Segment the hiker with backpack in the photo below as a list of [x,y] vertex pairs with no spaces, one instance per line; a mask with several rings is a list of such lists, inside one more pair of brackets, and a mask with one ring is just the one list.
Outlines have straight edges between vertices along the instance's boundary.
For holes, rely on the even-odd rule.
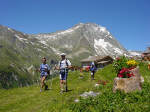
[[93,61],[91,64],[90,70],[91,72],[91,80],[94,80],[94,76],[96,71],[96,67]]
[[42,88],[46,87],[45,88],[45,90],[49,88],[48,87],[45,83],[46,78],[50,73],[50,68],[48,64],[46,64],[46,59],[44,56],[42,59],[42,64],[40,65],[40,69],[39,70],[41,74],[41,85],[40,92],[42,92]]
[[65,88],[65,92],[69,91],[68,90],[67,85],[67,79],[68,71],[71,67],[71,63],[67,58],[66,60],[66,55],[67,54],[63,53],[61,55],[61,61],[59,61],[58,65],[57,70],[60,70],[60,83],[61,93],[64,92],[64,86]]

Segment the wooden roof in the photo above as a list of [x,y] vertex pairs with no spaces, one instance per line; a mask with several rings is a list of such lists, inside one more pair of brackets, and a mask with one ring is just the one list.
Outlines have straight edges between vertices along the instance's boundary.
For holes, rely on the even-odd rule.
[[110,62],[110,60],[106,61],[102,61],[98,62],[98,64],[102,64]]
[[96,62],[105,58],[109,58],[113,59],[109,56],[91,56],[87,58],[80,61],[81,62]]
[[149,46],[145,52],[142,53],[145,54],[150,54],[150,48]]

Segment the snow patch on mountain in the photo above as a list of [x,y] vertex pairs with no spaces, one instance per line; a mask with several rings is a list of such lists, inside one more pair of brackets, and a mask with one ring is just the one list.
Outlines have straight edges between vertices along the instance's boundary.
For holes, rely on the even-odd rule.
[[131,56],[141,56],[142,53],[134,51],[128,51]]
[[15,38],[16,36],[19,40],[25,42],[23,41],[27,41],[27,39],[23,38],[22,38],[16,34],[15,33]]
[[14,31],[10,28],[7,29],[13,33]]
[[104,27],[100,27],[100,31],[103,32],[107,31],[106,30],[106,28]]
[[123,55],[123,51],[121,49],[117,48],[112,48],[116,51],[113,52],[117,52],[116,53],[121,55],[122,53]]
[[62,35],[66,34],[71,33],[82,26],[79,25],[77,26],[64,31],[57,33],[57,35]]
[[84,24],[80,23],[80,25],[77,25],[67,30],[61,31],[55,33],[47,34],[38,34],[37,33],[36,38],[40,40],[46,39],[44,40],[52,39],[56,39],[61,36],[64,35],[70,34],[76,30],[77,29],[79,28]]
[[109,43],[104,41],[104,39],[98,39],[100,40],[94,39],[94,47],[97,54],[100,55],[102,54],[102,51],[106,56],[107,52],[107,48],[108,46],[112,47],[113,46]]
[[112,45],[111,43],[107,42],[103,39],[97,39],[99,40],[95,39],[94,41],[94,45],[95,51],[98,53],[96,54],[100,54],[98,55],[102,54],[102,51],[105,55],[112,54],[123,55],[124,53],[124,51]]
[[70,30],[67,30],[57,33],[57,35],[63,35],[67,33],[70,33],[74,31],[73,29],[68,29]]
[[48,46],[47,42],[43,40],[40,40],[39,42],[47,46]]
[[107,49],[108,46],[111,47],[113,46],[109,43],[104,41],[106,40],[102,39],[98,39],[100,40],[95,39],[94,42],[94,47],[97,48],[98,46],[103,48],[106,49]]

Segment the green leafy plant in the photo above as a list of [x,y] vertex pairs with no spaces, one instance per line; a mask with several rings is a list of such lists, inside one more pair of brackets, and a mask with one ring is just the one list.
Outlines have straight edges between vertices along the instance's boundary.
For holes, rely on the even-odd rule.
[[116,60],[114,60],[113,64],[113,68],[117,74],[118,74],[121,69],[124,68],[128,68],[127,62],[128,60],[125,56],[121,56],[121,57],[116,58]]

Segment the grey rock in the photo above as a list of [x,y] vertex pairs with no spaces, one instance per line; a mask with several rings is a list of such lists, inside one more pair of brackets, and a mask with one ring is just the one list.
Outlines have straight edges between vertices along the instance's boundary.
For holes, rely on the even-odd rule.
[[88,91],[90,92],[84,92],[83,94],[79,95],[84,98],[93,97],[94,97],[100,94],[101,93],[96,93],[92,91]]
[[114,83],[113,92],[116,92],[116,90],[120,90],[125,92],[126,93],[127,93],[138,90],[140,91],[142,89],[143,77],[142,78],[139,72],[139,67],[138,67],[130,71],[135,75],[135,76],[128,78],[119,78],[117,77],[114,79]]

